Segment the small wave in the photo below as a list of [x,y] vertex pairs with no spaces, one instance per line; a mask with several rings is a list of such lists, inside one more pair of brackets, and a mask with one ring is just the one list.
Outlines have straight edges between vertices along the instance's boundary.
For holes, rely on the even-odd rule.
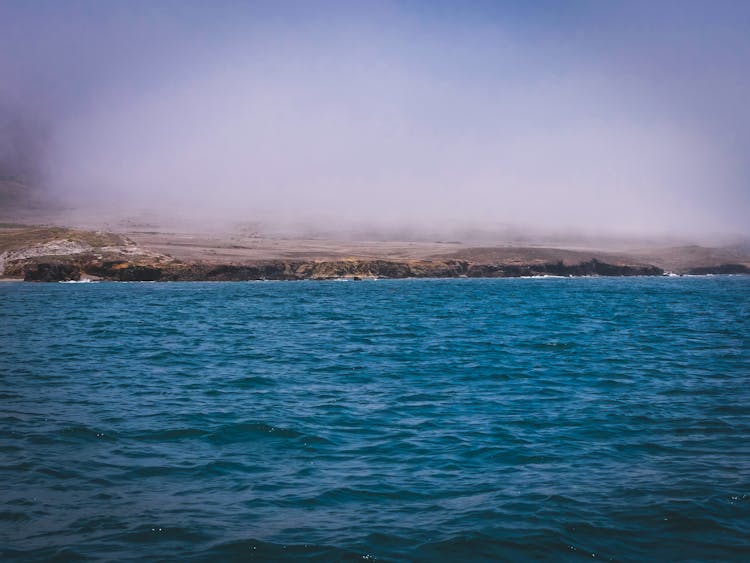
[[307,499],[306,503],[317,504],[328,506],[333,504],[348,503],[358,503],[365,502],[369,504],[379,502],[398,501],[402,502],[406,501],[423,500],[431,498],[430,496],[419,492],[403,488],[389,487],[384,486],[377,489],[373,489],[342,487],[328,490],[315,497]]
[[25,522],[31,520],[31,517],[27,514],[23,512],[11,511],[0,511],[0,521],[17,523],[20,522]]
[[247,376],[229,381],[228,384],[234,387],[245,388],[255,388],[259,386],[271,386],[276,384],[276,382],[273,378],[261,376]]
[[176,428],[172,429],[163,429],[139,433],[133,436],[133,438],[139,441],[155,441],[159,442],[166,441],[176,441],[206,436],[209,432],[205,430],[197,428]]
[[230,561],[250,560],[271,561],[318,561],[322,562],[337,561],[363,561],[374,560],[369,554],[328,545],[311,544],[282,544],[250,539],[251,540],[238,540],[217,544],[207,550],[188,559],[199,561],[207,560]]
[[0,554],[6,560],[11,561],[16,560],[20,562],[37,561],[84,561],[88,559],[82,552],[68,547],[58,547],[53,547],[38,549],[4,549],[0,548]]
[[80,443],[100,441],[112,441],[117,438],[116,434],[110,431],[90,427],[81,425],[59,428],[41,429],[41,431],[24,433],[24,437],[29,443],[37,445],[50,445],[64,443]]
[[556,340],[538,341],[531,343],[530,347],[535,349],[542,350],[566,350],[574,348],[577,346],[577,343],[572,341],[563,341],[555,339]]
[[234,424],[226,425],[212,432],[208,436],[208,440],[213,443],[222,445],[252,441],[262,439],[285,440],[295,440],[304,444],[313,443],[328,443],[327,439],[319,436],[306,434],[295,429],[276,426],[260,422],[245,422]]
[[176,526],[171,527],[161,523],[153,522],[155,523],[142,525],[132,530],[122,533],[114,534],[106,538],[111,541],[141,544],[151,544],[156,541],[163,542],[182,542],[189,543],[205,541],[211,539],[210,535],[200,530]]

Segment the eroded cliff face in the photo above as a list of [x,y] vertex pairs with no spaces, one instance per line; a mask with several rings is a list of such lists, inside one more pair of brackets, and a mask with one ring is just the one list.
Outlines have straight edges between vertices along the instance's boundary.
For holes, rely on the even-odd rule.
[[174,262],[171,257],[144,249],[122,235],[56,227],[3,226],[0,230],[0,276],[24,279],[28,281],[69,281],[89,277],[108,279],[122,279],[154,276],[159,269]]
[[[306,260],[246,260],[241,263],[210,263],[202,261],[179,261],[168,255],[143,248],[124,236],[58,228],[5,228],[0,239],[0,275],[32,281],[75,281],[83,279],[123,281],[219,281],[393,278],[429,278],[482,277],[491,278],[552,275],[557,276],[605,276],[664,275],[664,269],[637,261],[629,262],[619,257],[601,259],[593,258],[589,252],[573,254],[569,251],[550,249],[502,249],[502,253],[475,252],[470,258],[448,257],[429,259],[369,259],[361,258]],[[683,272],[697,274],[726,273],[750,273],[746,264],[720,264],[690,269]],[[555,255],[566,258],[554,260]]]
[[602,263],[595,260],[575,265],[553,264],[522,265],[476,264],[464,261],[441,260],[429,261],[348,260],[336,261],[267,261],[241,265],[224,265],[190,264],[175,262],[163,264],[146,264],[137,262],[89,260],[80,259],[76,260],[30,261],[19,267],[26,281],[63,281],[89,278],[122,281],[220,281],[332,279],[398,278],[513,277],[550,275],[565,276],[598,275],[603,276],[661,275],[664,271],[653,266],[626,266]]

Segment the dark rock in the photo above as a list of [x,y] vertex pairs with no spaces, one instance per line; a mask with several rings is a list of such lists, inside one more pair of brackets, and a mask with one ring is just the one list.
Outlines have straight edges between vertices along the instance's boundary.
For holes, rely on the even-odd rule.
[[[617,265],[600,262],[594,259],[577,264],[567,265],[560,261],[555,263],[525,264],[472,263],[464,260],[405,260],[401,261],[379,260],[284,261],[278,260],[260,261],[244,265],[228,264],[183,263],[175,261],[170,263],[151,263],[140,260],[134,263],[122,260],[104,260],[91,254],[66,262],[34,262],[24,265],[24,278],[35,281],[61,281],[80,278],[82,272],[105,280],[127,281],[223,281],[331,279],[346,277],[360,280],[365,277],[392,278],[512,277],[545,275],[576,276],[592,275],[605,276],[659,275],[664,273],[657,267],[646,265]],[[739,265],[727,265],[721,273],[742,273]]]
[[135,265],[131,265],[116,271],[116,279],[119,281],[157,281],[161,279],[161,270],[157,268]]
[[689,269],[687,273],[691,275],[725,274],[750,274],[750,268],[742,264],[723,264],[718,266],[698,267]]
[[663,274],[663,270],[652,265],[616,265],[605,263],[592,259],[591,261],[570,265],[566,265],[560,261],[556,263],[534,264],[472,264],[468,266],[467,277],[512,277],[549,275],[562,276],[657,276]]
[[100,262],[96,260],[92,260],[83,264],[83,268],[86,273],[100,278],[118,281],[157,281],[161,279],[162,275],[161,268],[153,266],[134,264],[124,261],[108,261]]
[[63,263],[39,263],[29,265],[24,271],[24,281],[47,282],[74,281],[80,280],[81,275],[81,271],[76,265]]

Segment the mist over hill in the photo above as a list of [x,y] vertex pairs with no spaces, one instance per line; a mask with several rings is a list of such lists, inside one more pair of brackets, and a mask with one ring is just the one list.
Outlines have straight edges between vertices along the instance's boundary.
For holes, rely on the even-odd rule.
[[256,224],[265,232],[315,236],[495,241],[579,241],[660,240],[674,243],[741,240],[748,235],[750,164],[743,149],[750,141],[749,7],[742,2],[690,2],[570,3],[534,8],[520,2],[464,6],[450,2],[357,4],[255,3],[241,6],[227,2],[92,4],[81,2],[4,2],[0,7],[0,197],[7,217],[28,206],[48,219],[75,224],[115,225],[122,221],[185,226],[206,230]]

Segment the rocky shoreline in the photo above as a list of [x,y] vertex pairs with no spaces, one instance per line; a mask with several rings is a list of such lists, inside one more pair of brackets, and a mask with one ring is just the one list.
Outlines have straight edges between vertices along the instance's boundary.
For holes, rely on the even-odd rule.
[[262,280],[314,280],[380,278],[391,279],[420,278],[497,278],[553,275],[560,276],[654,276],[664,275],[664,271],[654,266],[612,265],[595,260],[575,265],[554,264],[518,265],[496,264],[477,264],[456,260],[413,261],[363,260],[322,261],[265,261],[251,264],[235,265],[192,264],[176,263],[160,266],[137,264],[121,261],[38,261],[22,266],[20,273],[25,281],[55,282],[60,281],[77,281],[83,279],[96,279],[118,281],[239,281]]
[[[465,257],[441,256],[414,259],[357,257],[348,258],[246,259],[240,262],[228,262],[200,260],[179,260],[170,255],[140,246],[129,238],[111,233],[73,230],[56,227],[7,227],[0,239],[0,277],[20,279],[32,282],[56,282],[90,280],[125,281],[219,281],[294,280],[444,278],[499,278],[545,276],[667,276],[673,272],[657,265],[610,254],[597,257],[590,253],[548,248],[505,248],[467,249]],[[714,263],[676,270],[676,274],[749,274],[750,268],[747,263]]]

